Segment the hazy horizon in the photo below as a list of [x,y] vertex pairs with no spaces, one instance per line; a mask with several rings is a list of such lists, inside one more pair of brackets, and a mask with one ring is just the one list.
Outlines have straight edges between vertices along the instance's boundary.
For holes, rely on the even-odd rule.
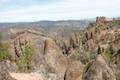
[[61,1],[55,0],[22,0],[0,0],[0,11],[1,9],[0,16],[0,22],[32,22],[44,20],[56,21],[61,20],[78,20],[90,18],[94,18],[97,16],[116,17],[119,17],[120,11],[119,12],[120,6],[119,8],[120,1],[118,0],[85,0],[59,0]]

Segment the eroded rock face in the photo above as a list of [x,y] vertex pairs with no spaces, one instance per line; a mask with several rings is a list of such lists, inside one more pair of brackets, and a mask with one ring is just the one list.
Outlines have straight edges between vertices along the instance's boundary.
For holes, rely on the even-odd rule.
[[97,59],[95,59],[97,60],[92,62],[92,63],[88,65],[83,77],[83,80],[116,80],[116,78],[114,72],[112,70],[107,64],[104,59],[101,55],[98,55]]
[[36,67],[34,72],[37,73],[39,73],[43,78],[43,80],[64,80],[64,76],[66,69],[68,65],[68,63],[67,59],[62,53],[62,52],[53,40],[49,38],[46,38],[48,39],[44,39],[46,40],[42,42],[44,43],[44,48],[41,48],[44,50],[43,53],[38,53],[40,54],[37,58],[37,63],[36,61],[35,67]]
[[106,18],[107,17],[100,16],[102,17],[97,17],[96,19],[96,23],[99,24],[105,23],[107,21]]
[[25,31],[20,31],[19,35],[14,38],[12,42],[13,53],[15,53],[15,55],[18,55],[17,58],[15,56],[15,60],[19,60],[19,56],[23,55],[22,54],[22,50],[24,50],[24,49],[27,44],[32,44],[30,45],[34,46],[35,50],[36,50],[34,54],[34,59],[32,59],[31,65],[33,65],[33,71],[38,73],[42,76],[44,80],[64,80],[64,76],[66,69],[68,65],[68,63],[67,59],[63,54],[62,52],[56,44],[55,41],[50,38],[37,33],[32,31],[32,32],[29,30],[23,30]]
[[29,45],[29,44],[33,46],[40,51],[38,53],[40,52],[41,53],[43,49],[41,50],[41,46],[43,48],[43,44],[41,43],[44,43],[44,39],[47,38],[40,32],[42,31],[37,31],[32,29],[28,29],[26,28],[24,29],[13,29],[9,30],[11,31],[11,38],[8,42],[10,45],[10,53],[11,53],[14,60],[17,61],[20,56],[24,53],[24,50],[25,46]]
[[0,65],[0,80],[14,80],[16,79],[12,78],[10,74],[9,73],[8,67],[7,67],[5,62],[1,62]]
[[64,80],[82,80],[83,68],[84,68],[83,64],[79,61],[75,61],[71,63],[66,71],[65,75]]
[[47,64],[50,69],[51,71],[52,69],[51,73],[55,73],[57,75],[56,79],[53,80],[63,80],[64,78],[64,74],[68,65],[68,62],[65,56],[64,56],[59,48],[52,39],[47,39],[45,42],[45,51],[44,56],[46,64]]

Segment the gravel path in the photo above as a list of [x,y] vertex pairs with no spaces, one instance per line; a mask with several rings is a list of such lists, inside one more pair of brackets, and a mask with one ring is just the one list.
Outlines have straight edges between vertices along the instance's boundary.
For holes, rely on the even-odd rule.
[[10,73],[10,75],[14,78],[18,80],[43,80],[40,74],[34,73]]

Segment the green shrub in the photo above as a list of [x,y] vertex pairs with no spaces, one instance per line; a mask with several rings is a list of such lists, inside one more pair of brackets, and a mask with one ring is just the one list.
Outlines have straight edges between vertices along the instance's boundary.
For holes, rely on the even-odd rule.
[[109,45],[104,51],[103,56],[108,63],[112,60],[112,56],[114,55],[116,51],[115,48],[111,45]]
[[24,50],[23,54],[21,55],[19,60],[17,64],[18,68],[19,71],[22,72],[27,72],[31,71],[33,67],[32,66],[31,64],[34,51],[34,49],[31,45],[27,45]]
[[75,53],[74,54],[70,56],[70,58],[72,61],[79,60],[84,64],[86,64],[90,61],[96,58],[96,54],[95,53],[90,51],[86,51],[85,49],[81,47],[81,48],[76,49]]
[[88,74],[89,70],[91,67],[93,63],[93,61],[91,61],[87,63],[84,68],[83,73],[82,80],[85,80],[86,74]]
[[7,58],[8,60],[10,56],[9,54],[8,47],[9,49],[8,44],[2,42],[2,38],[0,34],[0,62],[6,60]]
[[8,60],[10,56],[9,53],[7,44],[0,43],[0,62],[6,60],[7,58]]
[[109,49],[106,49],[104,53],[103,54],[104,59],[108,62],[110,62],[112,54],[111,53]]

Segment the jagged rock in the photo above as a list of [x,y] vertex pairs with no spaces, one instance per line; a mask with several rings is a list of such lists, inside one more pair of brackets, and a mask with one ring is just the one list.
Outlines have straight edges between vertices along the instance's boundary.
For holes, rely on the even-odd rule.
[[[33,71],[38,73],[41,74],[44,80],[64,80],[64,74],[66,70],[68,63],[67,59],[66,58],[62,53],[62,52],[56,44],[52,39],[47,37],[40,34],[38,35],[34,30],[34,33],[29,30],[23,30],[25,31],[20,31],[19,35],[17,36],[13,39],[13,43],[12,43],[14,47],[15,45],[17,49],[17,53],[23,54],[21,52],[23,48],[24,50],[24,46],[28,45],[23,43],[25,42],[26,43],[25,41],[30,41],[27,43],[34,45],[35,50],[36,50],[34,54],[34,58],[31,62],[31,65],[33,65]],[[15,41],[18,44],[14,44]],[[15,49],[13,47],[11,48]],[[14,53],[14,50],[13,51]]]
[[97,17],[96,19],[96,23],[99,24],[105,23],[107,21],[106,18],[107,17]]
[[[91,23],[88,28],[83,30],[79,32],[74,33],[69,41],[68,40],[69,45],[65,43],[67,42],[65,41],[62,42],[64,43],[58,42],[59,43],[59,47],[58,47],[53,40],[47,37],[40,33],[36,33],[36,31],[27,30],[15,31],[17,32],[12,31],[15,35],[11,42],[12,46],[11,48],[12,52],[10,53],[16,53],[16,55],[20,56],[19,54],[23,53],[22,52],[22,50],[27,43],[31,43],[34,44],[34,48],[38,49],[37,50],[36,52],[37,54],[33,62],[35,72],[37,72],[41,74],[44,79],[45,80],[64,80],[64,73],[65,75],[65,79],[68,80],[76,80],[81,78],[80,73],[81,71],[77,70],[79,69],[81,65],[78,63],[77,65],[77,62],[74,62],[68,67],[68,64],[67,60],[60,49],[58,48],[60,47],[64,52],[65,53],[70,53],[80,47],[83,47],[78,50],[83,50],[83,53],[95,53],[97,49],[98,45],[102,46],[102,49],[106,47],[106,45],[112,44],[116,49],[119,48],[120,42],[120,29],[109,29],[108,28],[112,26],[113,27],[115,23],[110,22],[112,21],[107,21],[105,17],[98,17],[95,23]],[[115,80],[115,77],[112,70],[107,64],[103,58],[102,56],[98,56],[96,61],[94,61],[86,71],[84,76],[85,80]],[[117,23],[117,25],[118,27],[119,23]],[[117,68],[116,71],[118,70]],[[66,71],[66,75],[65,73]],[[118,73],[117,75],[119,75]],[[108,24],[109,23],[111,24]],[[115,58],[116,60],[116,57]],[[67,71],[66,70],[67,68]]]
[[70,46],[74,48],[75,48],[79,47],[80,43],[80,36],[78,32],[75,33],[71,35],[73,36],[70,38]]
[[51,73],[53,73],[57,74],[57,75],[56,79],[52,79],[55,80],[64,80],[64,74],[68,65],[68,62],[66,58],[62,53],[59,48],[52,39],[47,39],[45,42],[45,48],[44,46],[45,51],[44,56],[46,64],[47,64],[51,71]]
[[59,80],[58,78],[59,74],[58,76],[57,73],[53,72],[51,68],[49,68],[49,65],[48,67],[46,63],[44,64],[45,63],[41,64],[39,68],[34,72],[37,73],[38,73],[42,76],[43,80]]
[[66,71],[65,75],[64,80],[82,80],[83,68],[84,68],[83,64],[79,61],[75,61],[71,63]]
[[114,71],[116,76],[116,80],[120,80],[120,50],[119,48],[116,52],[116,54],[115,52],[111,58],[110,65]]
[[41,58],[39,62],[40,62],[42,63],[38,65],[41,65],[34,71],[40,74],[41,76],[42,74],[43,79],[46,80],[64,80],[64,75],[68,64],[67,60],[62,53],[62,52],[53,40],[49,38],[50,39],[46,39],[44,45],[44,52],[42,56],[43,56],[42,60]]
[[44,34],[39,31],[37,31],[33,29],[29,29],[25,28],[26,29],[10,29],[11,33],[12,33],[11,36],[11,41],[10,39],[9,43],[11,47],[10,52],[12,55],[12,57],[16,60],[14,61],[18,60],[18,59],[22,54],[24,49],[27,44],[35,45],[37,46],[33,46],[38,49],[40,46],[38,46],[38,44],[41,45],[40,43],[42,43],[39,41],[42,41],[43,43],[45,36],[43,35]]
[[0,65],[0,80],[16,80],[14,79],[13,79],[9,73],[8,66],[7,67],[5,62],[1,62]]
[[116,79],[115,75],[113,71],[107,64],[104,59],[101,55],[98,55],[97,59],[91,63],[87,65],[83,78],[83,80],[116,80]]

